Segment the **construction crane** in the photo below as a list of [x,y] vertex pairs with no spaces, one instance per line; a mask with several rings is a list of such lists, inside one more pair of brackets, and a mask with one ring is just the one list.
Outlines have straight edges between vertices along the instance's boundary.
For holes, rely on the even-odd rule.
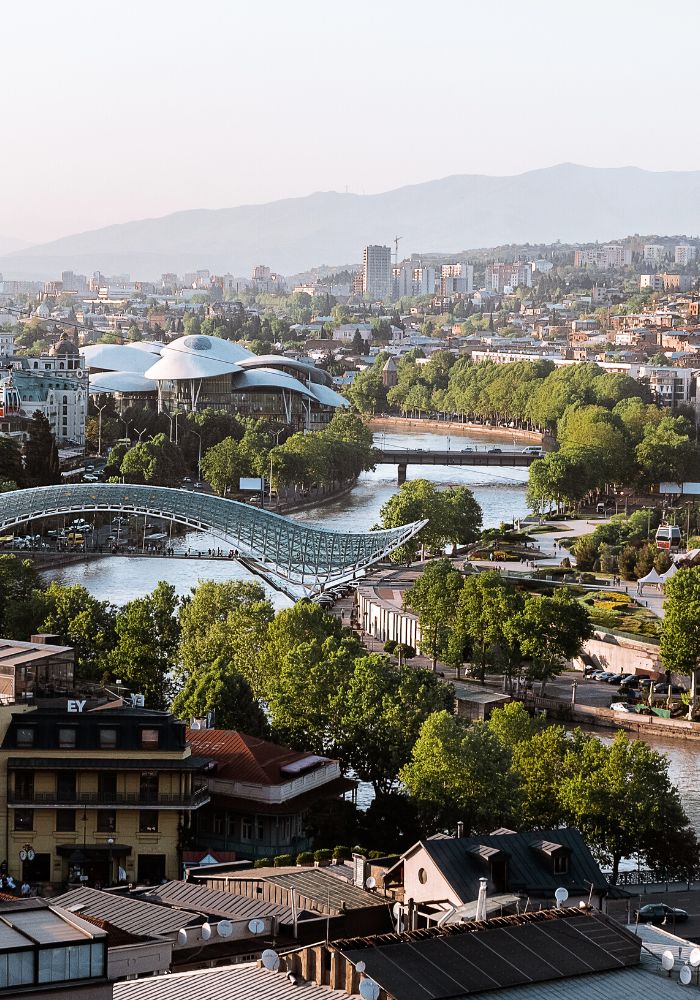
[[403,237],[399,236],[395,236],[393,241],[395,249],[395,266],[398,266],[398,246],[400,241]]

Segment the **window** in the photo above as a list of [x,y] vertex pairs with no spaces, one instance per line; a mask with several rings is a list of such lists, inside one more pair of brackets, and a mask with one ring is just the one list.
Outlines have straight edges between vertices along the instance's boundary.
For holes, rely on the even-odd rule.
[[115,802],[116,796],[116,774],[113,772],[100,772],[98,775],[98,798],[100,802],[105,803]]
[[18,801],[31,801],[34,796],[34,772],[17,772],[15,776],[15,796]]
[[216,835],[223,835],[225,827],[225,813],[217,812],[213,814],[211,823],[212,829],[212,833]]
[[264,823],[262,817],[256,817],[256,837],[257,841],[264,841]]
[[60,810],[56,810],[55,821],[55,826],[56,832],[75,832],[76,826],[76,815],[75,810],[69,809],[64,809]]
[[140,801],[148,803],[156,803],[158,799],[159,783],[158,773],[153,771],[141,772],[140,779]]
[[0,955],[0,989],[34,983],[34,951],[30,949],[23,951],[11,952]]
[[76,748],[76,741],[77,733],[76,729],[71,727],[72,728],[59,728],[58,741],[59,748]]
[[569,859],[567,854],[555,854],[553,860],[553,868],[554,874],[564,874],[568,873],[569,867]]
[[159,731],[156,729],[141,729],[141,747],[144,749],[157,749],[159,745]]
[[19,831],[29,831],[33,830],[33,821],[34,811],[31,809],[14,809],[14,830]]
[[18,747],[32,747],[34,744],[34,727],[22,727],[17,729],[16,743]]
[[56,773],[56,793],[57,801],[62,802],[71,802],[76,800],[76,773],[71,771]]
[[117,745],[117,732],[116,728],[112,728],[100,727],[99,734],[99,743],[101,749],[114,749]]
[[243,817],[241,823],[241,839],[244,841],[252,841],[253,837],[253,821],[251,817]]
[[112,810],[100,810],[97,814],[97,831],[103,833],[112,833],[116,831],[116,811]]
[[158,810],[141,810],[139,814],[139,833],[158,833]]
[[428,878],[427,873],[425,869],[421,867],[418,871],[418,878],[419,882],[423,885],[427,883]]

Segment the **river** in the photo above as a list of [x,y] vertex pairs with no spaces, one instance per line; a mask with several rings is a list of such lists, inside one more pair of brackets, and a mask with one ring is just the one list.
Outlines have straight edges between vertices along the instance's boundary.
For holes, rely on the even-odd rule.
[[[67,584],[81,583],[96,597],[120,605],[133,598],[151,592],[160,579],[172,583],[180,595],[185,595],[201,580],[253,579],[245,569],[236,563],[194,559],[190,561],[129,557],[108,558],[69,566],[59,571],[48,571],[44,575]],[[482,508],[485,528],[528,514],[525,498],[526,469],[506,470],[462,467],[408,466],[408,479],[424,477],[442,485],[469,485]],[[295,519],[339,530],[366,531],[378,522],[380,508],[398,488],[396,466],[380,465],[374,471],[361,475],[351,492],[339,499],[295,514]],[[700,787],[696,778],[698,755],[694,745],[655,738],[646,741],[669,757],[671,778],[678,787],[686,810],[695,829],[700,833]],[[375,444],[387,448],[448,448],[448,436],[411,430],[411,433],[388,432],[375,434]],[[193,533],[185,537],[184,545],[195,551],[221,545],[220,541],[200,533]],[[469,445],[484,445],[484,437],[450,431],[449,447],[456,450]],[[276,608],[290,606],[289,599],[266,586]],[[490,441],[513,447],[512,436],[506,433],[490,435]],[[367,805],[367,795],[363,795],[363,805]]]

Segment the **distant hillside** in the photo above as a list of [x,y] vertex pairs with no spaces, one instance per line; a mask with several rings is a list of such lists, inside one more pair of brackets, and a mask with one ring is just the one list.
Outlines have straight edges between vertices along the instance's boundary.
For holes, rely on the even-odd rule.
[[73,235],[0,258],[0,271],[19,276],[49,276],[66,267],[85,272],[97,269],[155,279],[165,270],[184,271],[206,266],[215,272],[248,273],[255,263],[264,263],[283,273],[301,272],[318,265],[360,260],[365,243],[390,243],[396,234],[401,235],[400,256],[423,251],[457,252],[465,248],[522,242],[591,241],[644,232],[700,232],[700,172],[651,172],[632,167],[603,169],[564,164],[513,176],[462,175],[405,187],[377,195],[317,193],[305,197],[226,209],[184,211],[161,218],[136,221]]
[[31,244],[23,240],[6,235],[0,234],[0,255],[10,254],[17,251],[23,251],[30,247]]

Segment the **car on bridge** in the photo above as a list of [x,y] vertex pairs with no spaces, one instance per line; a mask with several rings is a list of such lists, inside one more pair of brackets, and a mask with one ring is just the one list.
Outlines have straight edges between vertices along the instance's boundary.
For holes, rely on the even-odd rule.
[[650,903],[639,908],[634,914],[635,918],[640,922],[646,922],[655,924],[679,922],[684,922],[688,920],[688,912],[682,908],[672,907],[663,903]]

